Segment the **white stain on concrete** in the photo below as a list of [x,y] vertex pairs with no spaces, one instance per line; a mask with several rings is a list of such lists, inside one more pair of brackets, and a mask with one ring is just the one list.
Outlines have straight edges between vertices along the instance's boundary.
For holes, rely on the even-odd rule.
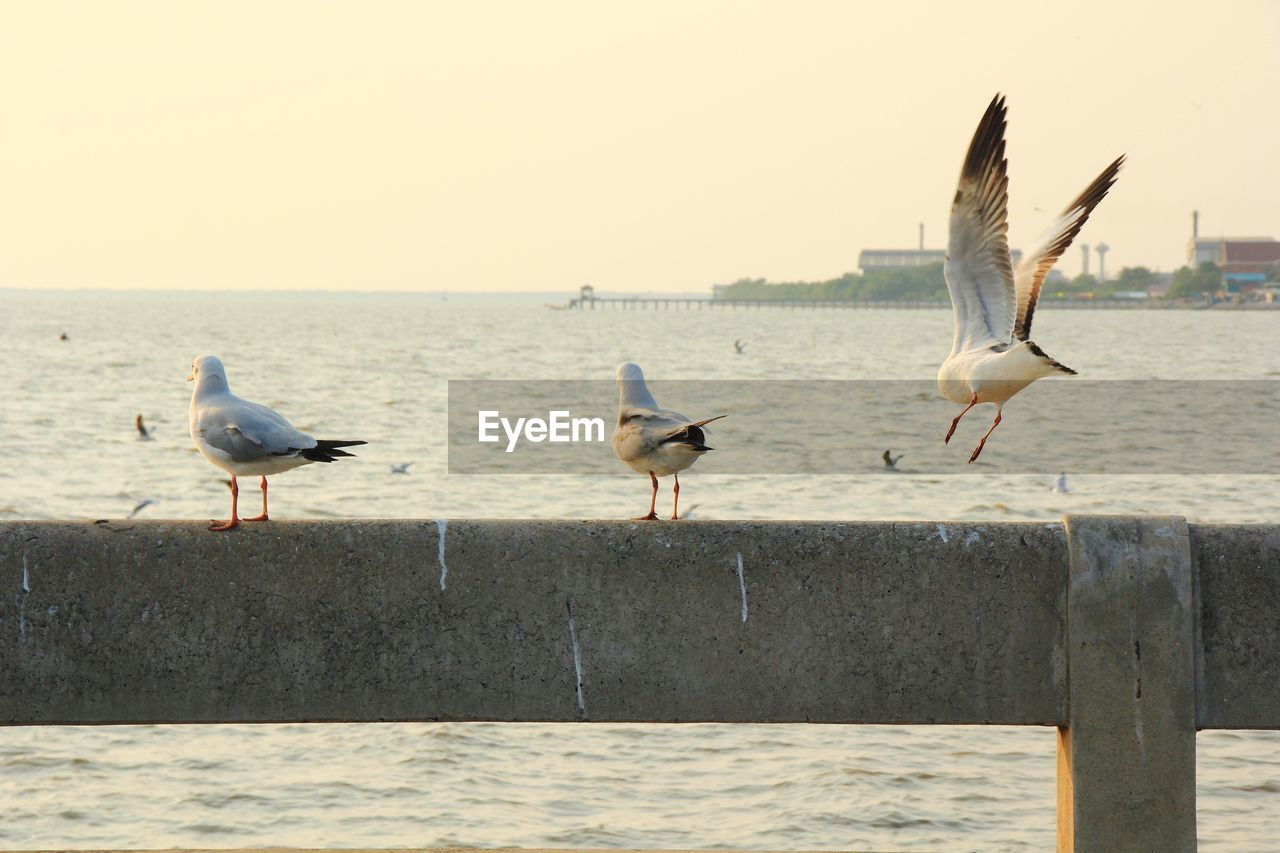
[[741,602],[741,620],[744,624],[748,619],[748,610],[747,593],[745,584],[745,580],[743,559],[740,551],[736,556],[736,571],[740,586]]
[[576,679],[576,700],[580,712],[585,718],[586,712],[583,685],[583,675],[580,649],[577,636],[571,601],[566,599],[568,615],[568,624],[570,635]]
[[936,529],[938,538],[945,543],[949,542],[949,537],[946,529],[943,524],[938,524]]
[[963,545],[966,547],[970,546],[980,541],[980,534],[976,531],[972,531],[964,538]]
[[25,609],[25,594],[30,593],[28,560],[25,551],[22,556],[22,591],[23,595],[19,596],[19,643],[25,643],[25,630],[26,626]]
[[439,586],[441,591],[446,590],[446,582],[448,571],[445,558],[445,539],[447,524],[447,519],[436,519],[435,521],[438,531],[438,561],[440,569]]

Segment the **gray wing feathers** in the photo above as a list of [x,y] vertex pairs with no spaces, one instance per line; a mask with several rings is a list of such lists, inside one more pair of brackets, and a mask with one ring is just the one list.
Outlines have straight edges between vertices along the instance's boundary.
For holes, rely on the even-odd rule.
[[226,453],[236,462],[252,462],[274,455],[283,455],[293,451],[314,448],[317,443],[313,437],[299,431],[280,415],[267,407],[237,399],[224,405],[204,408],[199,414],[199,424],[204,440],[210,445]]
[[1006,109],[1003,97],[998,95],[990,104],[975,133],[965,160],[951,214],[949,244],[944,270],[957,321],[957,343],[982,341],[1007,342],[1011,340],[1015,319],[1015,288],[1007,240],[1007,163],[1005,156]]
[[1113,162],[1068,206],[1049,228],[1039,246],[1019,263],[1015,276],[1017,308],[1014,336],[1019,340],[1028,340],[1033,316],[1044,279],[1052,267],[1078,234],[1093,210],[1114,184],[1125,159],[1123,155]]

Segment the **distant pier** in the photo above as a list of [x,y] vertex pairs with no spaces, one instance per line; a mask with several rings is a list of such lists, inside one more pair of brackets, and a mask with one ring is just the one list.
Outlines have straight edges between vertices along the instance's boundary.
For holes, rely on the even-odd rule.
[[919,309],[934,308],[951,308],[949,301],[901,300],[869,301],[861,300],[791,300],[735,299],[692,297],[640,297],[621,296],[617,297],[575,297],[569,300],[568,309],[593,310],[597,307],[626,310],[669,309],[674,310],[716,308],[746,309],[753,308],[812,309],[835,308],[858,309],[884,308]]
[[[587,311],[608,309],[626,311],[662,310],[685,311],[712,309],[785,309],[805,311],[823,309],[897,309],[901,310],[950,309],[951,300],[746,300],[709,296],[596,296],[593,288],[584,287],[579,296],[572,297],[566,305],[548,305],[549,309]],[[1154,310],[1163,309],[1204,309],[1207,305],[1183,305],[1163,300],[1040,300],[1039,307],[1082,310],[1091,309]],[[1259,305],[1250,307],[1273,307]]]

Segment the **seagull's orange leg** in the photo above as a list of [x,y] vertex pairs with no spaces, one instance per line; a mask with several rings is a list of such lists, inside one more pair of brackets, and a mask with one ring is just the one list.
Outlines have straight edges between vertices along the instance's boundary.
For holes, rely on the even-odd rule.
[[658,479],[654,473],[650,472],[652,484],[652,489],[651,506],[648,515],[632,519],[635,520],[658,520],[655,509],[656,505],[656,498],[658,491]]
[[262,511],[259,516],[242,519],[244,521],[248,522],[265,521],[269,520],[267,506],[267,496],[268,488],[265,474],[261,479],[260,487],[262,492]]
[[678,473],[674,474],[673,507],[673,515],[671,516],[671,520],[678,520],[678,500],[680,489],[678,478]]
[[231,479],[232,508],[230,521],[222,522],[215,521],[208,529],[215,531],[224,531],[239,526],[240,520],[237,515],[238,501],[238,487],[237,478],[233,475]]
[[975,461],[979,456],[984,448],[986,440],[1001,422],[1002,414],[1001,410],[998,408],[996,417],[992,425],[983,437],[974,451],[969,461],[971,463]]
[[963,411],[954,418],[944,440],[944,444],[948,444],[956,429],[961,418],[978,403],[976,391],[972,396],[971,402]]

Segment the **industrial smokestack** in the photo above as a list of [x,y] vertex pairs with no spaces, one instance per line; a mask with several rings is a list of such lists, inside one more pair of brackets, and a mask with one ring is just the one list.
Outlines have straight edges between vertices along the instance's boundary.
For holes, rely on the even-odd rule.
[[1193,226],[1193,231],[1192,235],[1193,241],[1198,240],[1198,226],[1199,214],[1198,210],[1193,210],[1192,218]]
[[919,248],[922,252],[925,247],[925,238],[924,236],[925,226],[923,222],[919,223]]
[[1105,269],[1105,256],[1110,247],[1104,243],[1098,243],[1095,248],[1099,258],[1099,273],[1098,278],[1099,282],[1105,282],[1106,278]]
[[1082,270],[1081,275],[1089,275],[1089,270],[1090,246],[1087,244],[1081,244],[1080,247],[1082,251]]

